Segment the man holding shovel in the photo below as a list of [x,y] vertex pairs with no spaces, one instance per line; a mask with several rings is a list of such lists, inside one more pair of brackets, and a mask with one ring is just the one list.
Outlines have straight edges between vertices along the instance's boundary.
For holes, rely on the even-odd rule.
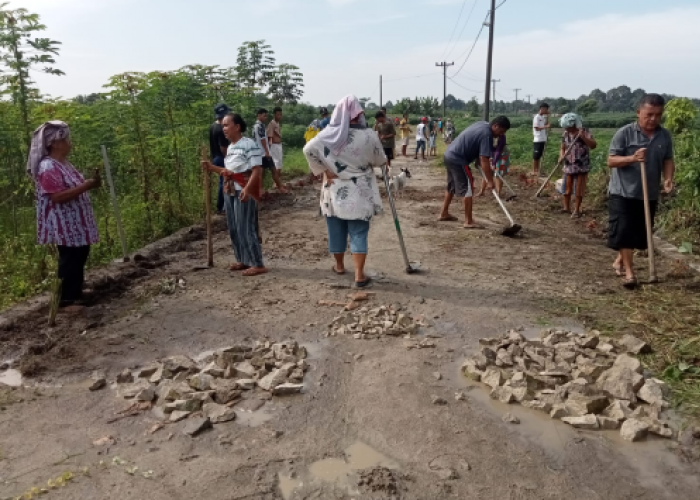
[[652,227],[663,174],[665,194],[673,190],[675,166],[673,158],[673,147],[671,135],[668,130],[660,126],[665,104],[664,98],[657,94],[647,94],[641,99],[637,112],[638,120],[618,130],[613,139],[609,150],[608,165],[611,170],[611,178],[609,188],[609,224],[608,247],[618,251],[618,255],[612,267],[617,275],[623,277],[623,286],[630,289],[637,287],[637,280],[633,266],[633,249],[648,249],[647,228],[644,205],[645,194],[642,177],[642,170],[646,173],[650,219],[648,227]]
[[476,161],[480,162],[480,168],[487,180],[487,188],[490,192],[494,187],[493,174],[491,168],[491,159],[494,138],[502,136],[509,130],[511,125],[509,119],[504,116],[499,116],[490,123],[483,121],[477,122],[466,129],[448,146],[444,156],[444,161],[447,171],[447,187],[444,202],[439,221],[458,221],[457,217],[451,215],[448,210],[455,195],[464,199],[464,206],[465,218],[464,229],[482,229],[482,227],[474,222],[472,215],[474,183],[470,165]]

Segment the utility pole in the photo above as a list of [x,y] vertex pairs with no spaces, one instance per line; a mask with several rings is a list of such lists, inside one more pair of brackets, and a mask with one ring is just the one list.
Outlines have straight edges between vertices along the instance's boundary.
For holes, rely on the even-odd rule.
[[518,103],[517,105],[518,99],[518,92],[523,89],[517,88],[515,90],[514,88],[515,96],[515,101],[513,104],[513,110],[516,114],[517,113],[517,109]]
[[493,112],[496,113],[497,109],[496,87],[496,83],[501,81],[500,80],[492,79],[493,89]]
[[531,104],[531,100],[530,99],[532,95],[531,94],[527,94],[526,96],[528,99],[528,104]]
[[382,75],[380,75],[379,79],[379,83],[380,95],[379,93],[380,101],[380,109],[383,105],[383,96],[382,94],[383,90]]
[[487,61],[487,65],[485,89],[484,112],[484,120],[489,122],[490,114],[490,97],[492,74],[493,50],[494,35],[496,0],[491,0],[490,19],[488,23],[484,23],[484,25],[489,27],[489,40]]
[[444,75],[444,81],[443,104],[443,110],[442,117],[444,121],[446,112],[446,85],[447,77],[446,72],[448,67],[454,65],[454,62],[450,63],[444,62],[439,63],[435,63],[437,67],[442,67]]

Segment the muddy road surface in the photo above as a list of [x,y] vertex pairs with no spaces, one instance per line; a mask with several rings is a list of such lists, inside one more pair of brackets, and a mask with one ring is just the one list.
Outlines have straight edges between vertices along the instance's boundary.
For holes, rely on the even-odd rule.
[[[680,461],[669,440],[622,443],[615,433],[577,431],[536,411],[493,403],[482,386],[467,384],[458,371],[465,356],[477,348],[478,339],[521,327],[534,336],[543,325],[578,328],[556,304],[582,297],[624,293],[611,269],[613,254],[604,246],[602,217],[593,212],[577,222],[559,214],[552,200],[531,201],[535,189],[513,176],[510,180],[520,196],[508,205],[523,229],[518,238],[508,239],[498,234],[507,221],[492,198],[477,198],[476,219],[488,227],[483,230],[464,230],[460,222],[436,223],[443,192],[443,170],[412,160],[396,160],[395,168],[408,166],[413,175],[397,204],[410,258],[421,263],[420,274],[406,275],[389,209],[372,222],[368,268],[375,281],[368,307],[393,306],[423,323],[415,338],[355,339],[352,335],[327,337],[328,325],[343,307],[319,305],[319,301],[348,302],[353,268],[348,255],[348,275],[335,276],[327,249],[325,224],[318,214],[318,185],[299,187],[261,212],[263,247],[270,274],[249,279],[226,270],[233,259],[227,232],[215,233],[215,269],[193,270],[205,261],[205,242],[199,237],[169,247],[156,262],[142,263],[128,284],[95,292],[94,304],[82,318],[60,316],[57,328],[46,329],[43,317],[30,318],[2,333],[2,360],[13,360],[12,369],[1,373],[0,383],[22,387],[0,389],[0,499],[46,491],[46,499],[263,499],[449,499],[550,500],[695,499],[700,485],[697,464]],[[135,370],[172,355],[196,356],[232,344],[292,339],[308,350],[303,394],[271,397],[258,391],[243,392],[235,421],[218,424],[192,438],[182,432],[192,419],[158,426],[164,415],[149,409],[119,414],[132,405],[110,385],[125,368]],[[109,384],[101,390],[88,391],[92,371],[105,370]],[[508,410],[521,420],[518,426],[501,420]],[[669,264],[662,258],[658,265],[663,276]],[[456,201],[452,213],[462,216]]]

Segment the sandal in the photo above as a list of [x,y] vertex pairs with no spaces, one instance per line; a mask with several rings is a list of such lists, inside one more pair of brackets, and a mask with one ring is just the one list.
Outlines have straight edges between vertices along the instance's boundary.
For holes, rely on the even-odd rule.
[[368,277],[366,277],[364,281],[359,282],[355,281],[355,288],[360,289],[364,289],[371,288],[372,284],[372,278]]
[[623,287],[629,290],[635,289],[637,287],[638,283],[638,282],[635,276],[631,278],[623,278],[622,283]]
[[229,266],[229,270],[235,272],[240,271],[244,271],[250,268],[248,266],[241,263],[234,263]]
[[331,271],[338,275],[342,275],[346,274],[346,272],[345,270],[341,271],[337,270],[335,265],[333,265],[331,269],[333,270]]
[[267,268],[263,267],[253,267],[246,269],[242,274],[243,276],[250,277],[259,275],[264,274],[268,272]]
[[612,267],[615,273],[618,277],[622,277],[625,275],[625,271],[624,266],[617,266],[613,264]]
[[571,214],[571,218],[574,219],[580,219],[583,215],[583,213],[581,212],[574,212]]

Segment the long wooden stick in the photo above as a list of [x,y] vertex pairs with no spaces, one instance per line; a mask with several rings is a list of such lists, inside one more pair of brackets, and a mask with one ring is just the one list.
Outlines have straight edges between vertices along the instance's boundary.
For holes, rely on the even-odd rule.
[[557,171],[566,157],[569,153],[573,147],[580,136],[581,132],[580,131],[574,140],[560,160],[559,160],[550,174],[542,185],[536,193],[535,195],[536,199],[540,195],[544,188],[549,182],[553,176]]
[[655,265],[655,256],[652,229],[652,223],[649,197],[646,173],[645,161],[640,161],[642,183],[645,221],[646,227],[648,251],[649,269],[649,282],[654,283],[658,282]]
[[[211,177],[209,171],[204,171],[204,181],[205,187],[204,192],[205,198],[206,218],[205,220],[207,236],[207,267],[214,267],[213,252],[213,235],[212,230],[211,207]],[[206,149],[203,145],[200,152],[202,161],[207,161],[208,159],[206,152]]]
[[114,184],[111,172],[111,166],[108,157],[106,148],[103,144],[101,148],[105,169],[107,182],[109,187],[111,200],[113,205],[113,209],[115,214],[115,218],[122,248],[123,258],[125,262],[128,260],[128,252],[126,240],[121,219],[118,202],[116,196]]

